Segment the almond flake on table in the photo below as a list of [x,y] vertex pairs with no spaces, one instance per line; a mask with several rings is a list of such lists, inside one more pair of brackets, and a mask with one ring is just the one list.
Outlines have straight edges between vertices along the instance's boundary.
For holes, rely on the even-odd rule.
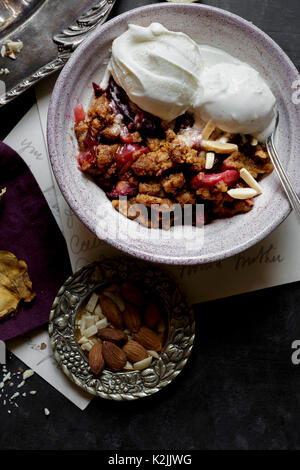
[[4,43],[7,47],[8,48],[8,52],[17,53],[18,55],[22,49],[24,45],[22,41],[21,40],[13,41],[9,39],[4,42]]
[[32,376],[33,374],[34,376],[34,371],[31,369],[27,369],[29,370],[24,371],[23,375],[23,379],[26,380]]
[[19,392],[15,392],[10,398],[10,400],[13,400],[21,395],[20,394]]

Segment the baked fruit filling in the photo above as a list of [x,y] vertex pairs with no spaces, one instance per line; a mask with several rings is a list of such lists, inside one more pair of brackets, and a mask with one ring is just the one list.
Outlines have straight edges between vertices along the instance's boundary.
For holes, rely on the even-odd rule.
[[[124,90],[117,85],[112,77],[107,88],[103,90],[94,82],[94,98],[90,108],[86,114],[81,104],[75,108],[75,131],[80,150],[78,161],[80,170],[92,176],[96,184],[102,188],[112,202],[114,208],[127,217],[136,220],[147,227],[168,229],[176,223],[176,215],[175,206],[189,206],[195,215],[196,204],[204,204],[204,223],[208,223],[217,218],[226,217],[250,211],[254,204],[254,197],[261,193],[259,181],[274,170],[265,146],[251,136],[227,133],[215,127],[213,122],[203,123],[195,123],[193,115],[185,114],[168,123],[142,110],[129,100]],[[136,211],[137,204],[145,207],[146,211]],[[150,214],[150,208],[157,212],[157,218]],[[163,219],[162,213],[170,213],[169,219]],[[193,218],[193,224],[198,223],[196,214]]]

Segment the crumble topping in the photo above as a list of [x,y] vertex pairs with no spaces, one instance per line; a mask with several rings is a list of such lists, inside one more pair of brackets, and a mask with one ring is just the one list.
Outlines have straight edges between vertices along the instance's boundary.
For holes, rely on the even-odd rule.
[[[97,84],[93,84],[95,96],[89,110],[85,113],[82,106],[75,108],[75,130],[80,152],[78,160],[80,170],[93,176],[95,181],[106,193],[111,200],[113,207],[128,218],[134,219],[148,227],[161,226],[143,214],[137,212],[135,206],[142,203],[147,209],[154,205],[159,207],[161,212],[167,211],[172,212],[176,203],[181,205],[203,203],[205,208],[205,224],[216,218],[232,216],[239,213],[246,213],[253,208],[255,196],[259,195],[262,191],[258,181],[272,172],[273,168],[265,146],[250,136],[226,133],[215,127],[211,120],[207,123],[195,122],[193,116],[186,114],[169,123],[157,118],[142,110],[130,101],[125,92],[111,78],[107,90],[102,90]],[[171,224],[161,228],[169,229],[175,221],[171,214]],[[119,196],[127,196],[127,200],[119,200]]]

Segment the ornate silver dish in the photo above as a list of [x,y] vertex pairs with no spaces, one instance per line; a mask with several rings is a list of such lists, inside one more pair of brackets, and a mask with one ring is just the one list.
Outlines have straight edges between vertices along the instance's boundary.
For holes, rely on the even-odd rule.
[[21,40],[24,45],[22,51],[15,60],[0,56],[0,68],[8,68],[10,73],[0,76],[0,106],[4,105],[18,96],[41,79],[62,68],[74,50],[96,26],[105,22],[116,0],[69,0],[65,1],[57,0],[0,0],[0,49],[6,40]]
[[[190,356],[194,340],[195,326],[193,312],[178,285],[165,273],[152,265],[129,258],[113,258],[91,264],[83,268],[70,277],[61,288],[53,304],[50,315],[49,328],[50,339],[55,357],[65,374],[77,385],[90,394],[113,400],[133,400],[151,395],[166,386],[180,373]],[[121,281],[144,284],[145,290],[159,298],[162,306],[168,317],[168,333],[167,340],[159,359],[155,360],[147,369],[140,371],[116,373],[104,370],[100,377],[95,377],[90,370],[88,361],[76,340],[75,325],[76,314],[80,306],[93,291]]]

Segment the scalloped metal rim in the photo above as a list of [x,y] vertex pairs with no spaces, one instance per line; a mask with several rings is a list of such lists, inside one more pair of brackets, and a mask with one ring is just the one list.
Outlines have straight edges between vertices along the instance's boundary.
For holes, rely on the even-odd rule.
[[[167,386],[183,369],[191,353],[195,335],[195,325],[193,312],[179,286],[167,275],[162,271],[146,263],[124,258],[115,258],[93,263],[81,269],[68,279],[60,289],[55,299],[50,313],[49,330],[49,335],[55,358],[68,378],[85,391],[93,395],[112,400],[121,401],[127,401],[149,396]],[[89,294],[95,289],[117,281],[122,282],[126,281],[143,283],[146,290],[154,292],[159,298],[168,316],[168,338],[159,360],[154,360],[151,366],[143,371],[115,373],[105,370],[99,377],[95,377],[90,371],[88,361],[77,342],[75,334],[75,318],[79,307]]]

